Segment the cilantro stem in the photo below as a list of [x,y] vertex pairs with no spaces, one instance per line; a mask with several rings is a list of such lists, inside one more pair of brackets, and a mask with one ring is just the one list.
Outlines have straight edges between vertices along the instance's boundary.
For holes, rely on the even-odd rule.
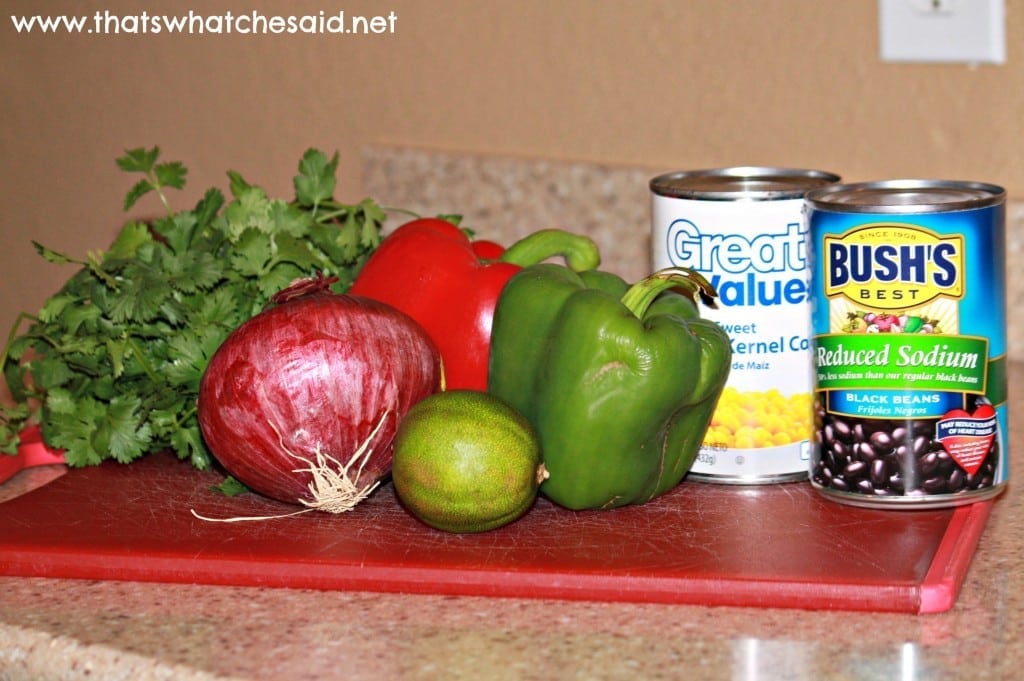
[[18,329],[25,320],[30,320],[34,322],[39,322],[38,318],[26,312],[22,312],[17,317],[9,332],[5,345],[2,356],[0,356],[0,370],[5,367],[9,358],[10,349],[17,337]]
[[[359,204],[344,204],[334,201],[326,201],[318,204],[316,208],[332,208],[333,210],[323,213],[315,212],[315,218],[318,223],[328,222],[336,218],[346,216],[352,212],[361,210],[363,206]],[[381,208],[384,212],[402,214],[412,218],[419,218],[423,216],[413,210],[389,206],[382,206]]]
[[389,213],[394,213],[406,215],[412,218],[418,218],[423,217],[414,211],[407,209],[389,206],[382,206],[382,210]]
[[325,223],[339,217],[346,216],[354,208],[351,206],[347,206],[325,213],[317,214],[315,218],[316,222],[321,223]]
[[175,423],[177,427],[181,427],[195,416],[197,412],[196,402],[192,401],[192,407],[181,413],[179,418],[175,419]]
[[156,193],[164,208],[168,217],[173,217],[174,212],[168,199],[163,190],[165,185],[161,182],[160,178],[155,169],[151,168],[144,173],[153,189]]
[[155,190],[160,200],[164,207],[168,217],[173,217],[174,212],[165,194],[162,190],[162,186],[160,185],[158,180],[156,180],[155,175],[151,175]]
[[162,382],[161,379],[147,360],[144,353],[141,348],[133,337],[127,335],[126,343],[131,349],[149,379],[155,384]]

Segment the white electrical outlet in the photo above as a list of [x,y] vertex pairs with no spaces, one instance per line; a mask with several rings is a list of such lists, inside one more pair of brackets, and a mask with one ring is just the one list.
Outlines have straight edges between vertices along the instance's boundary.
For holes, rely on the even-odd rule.
[[936,63],[1003,64],[1006,58],[1005,21],[1005,0],[879,0],[879,22],[880,52],[883,62],[929,62]]

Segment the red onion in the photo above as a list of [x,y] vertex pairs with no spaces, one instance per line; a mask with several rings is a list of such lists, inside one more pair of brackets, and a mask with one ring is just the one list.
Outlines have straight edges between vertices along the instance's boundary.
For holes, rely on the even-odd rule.
[[335,294],[327,289],[334,279],[321,278],[298,281],[274,297],[275,304],[238,327],[212,356],[202,380],[198,400],[198,421],[207,446],[228,472],[252,490],[279,500],[332,512],[346,511],[363,499],[391,470],[393,440],[398,424],[412,405],[440,388],[442,377],[440,355],[424,330],[409,317],[390,306],[364,298]]

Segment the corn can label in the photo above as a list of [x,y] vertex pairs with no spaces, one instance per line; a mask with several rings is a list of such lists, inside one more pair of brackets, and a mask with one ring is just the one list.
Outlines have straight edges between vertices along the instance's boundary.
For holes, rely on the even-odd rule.
[[806,255],[806,229],[803,219],[803,196],[808,189],[839,180],[834,176],[816,171],[793,171],[747,168],[660,176],[652,181],[652,267],[689,267],[703,274],[718,291],[718,309],[701,308],[701,315],[720,324],[731,338],[733,361],[728,382],[718,404],[689,477],[696,480],[736,484],[755,484],[807,479],[809,467],[809,443],[812,431],[811,406],[812,392],[808,265]]
[[811,279],[816,423],[811,458],[811,483],[822,492],[840,501],[865,506],[942,507],[966,503],[999,493],[1008,477],[1004,211],[1000,187],[917,181],[907,184],[881,182],[808,194],[808,216],[813,262]]

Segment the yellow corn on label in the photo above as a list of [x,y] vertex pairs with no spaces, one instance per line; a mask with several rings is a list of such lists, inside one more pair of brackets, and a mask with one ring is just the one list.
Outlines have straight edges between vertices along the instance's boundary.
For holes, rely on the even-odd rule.
[[705,438],[706,445],[719,450],[732,449],[754,449],[776,447],[806,442],[811,437],[811,425],[808,420],[811,409],[811,397],[809,393],[801,392],[786,396],[775,388],[764,391],[741,391],[733,387],[727,387],[720,399]]

